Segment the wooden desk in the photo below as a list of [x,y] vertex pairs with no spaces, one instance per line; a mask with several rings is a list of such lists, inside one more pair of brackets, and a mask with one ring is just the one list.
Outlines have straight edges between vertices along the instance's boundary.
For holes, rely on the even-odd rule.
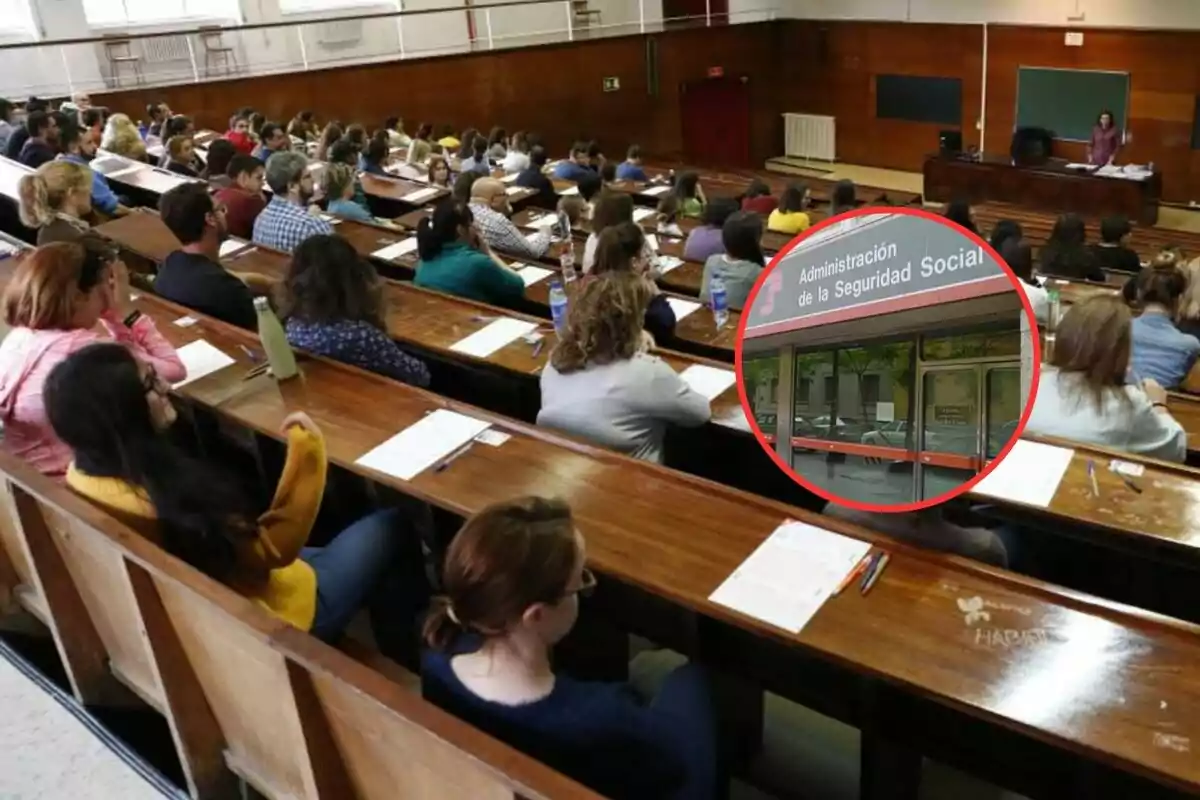
[[206,186],[206,182],[196,178],[191,178],[154,166],[103,151],[99,151],[96,158],[91,164],[92,169],[101,174],[119,191],[130,195],[133,204],[157,207],[158,200],[164,193],[177,186],[189,183],[201,183]]
[[934,155],[927,157],[924,166],[924,193],[926,200],[943,203],[959,197],[968,199],[972,204],[987,201],[1007,202],[1062,213],[1067,210],[1098,217],[1118,213],[1147,225],[1156,224],[1158,217],[1158,203],[1161,196],[1161,173],[1156,173],[1144,181],[1098,176],[1084,171],[1070,170],[1054,161],[1038,166],[1014,166],[1009,158],[985,155],[981,160]]
[[1200,458],[1200,397],[1182,392],[1168,392],[1168,409],[1172,415],[1181,425],[1187,434],[1189,457],[1189,462]]

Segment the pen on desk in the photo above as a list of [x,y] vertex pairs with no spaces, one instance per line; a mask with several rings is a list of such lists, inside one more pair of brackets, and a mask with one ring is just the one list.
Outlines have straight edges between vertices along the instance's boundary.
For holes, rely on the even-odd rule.
[[258,364],[260,360],[258,356],[249,348],[244,345],[238,344],[239,348],[243,351],[250,361],[255,364]]
[[479,322],[490,322],[499,318],[495,316],[480,315],[476,315],[472,317],[472,321]]
[[848,573],[836,589],[833,594],[837,596],[859,577],[871,562],[873,557],[872,554],[868,553],[862,557],[852,570]]
[[873,587],[890,561],[890,556],[885,552],[878,560],[874,569],[861,590],[861,593],[864,597]]
[[542,350],[544,343],[545,339],[539,339],[534,345],[532,353],[532,357],[537,358]]
[[244,381],[252,379],[267,372],[269,369],[269,363],[263,363],[251,369],[243,376],[242,380]]
[[880,559],[882,555],[882,551],[878,551],[870,555],[870,560],[864,569],[861,574],[860,591],[864,589],[878,565]]
[[435,472],[442,472],[451,464],[470,449],[474,442],[469,442],[452,453],[436,466]]
[[1134,492],[1140,494],[1143,492],[1142,488],[1126,475],[1120,475],[1123,482]]
[[1088,464],[1088,474],[1091,484],[1094,496],[1099,497],[1100,495],[1098,484],[1095,474],[1095,467],[1094,460],[1089,459]]

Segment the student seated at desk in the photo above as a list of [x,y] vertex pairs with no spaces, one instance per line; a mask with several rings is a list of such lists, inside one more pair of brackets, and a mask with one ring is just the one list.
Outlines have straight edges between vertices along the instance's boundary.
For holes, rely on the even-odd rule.
[[387,334],[385,301],[382,294],[382,284],[374,268],[344,239],[338,236],[318,235],[307,239],[295,249],[284,286],[281,311],[286,318],[287,337],[292,346],[384,375],[414,386],[428,387],[431,375],[424,363],[402,351]]
[[[190,117],[183,115],[174,115],[167,120],[162,129],[163,135],[164,151],[159,163],[161,168],[169,168],[173,158],[168,147],[170,140],[178,136],[194,139],[196,131],[194,123]],[[204,168],[204,163],[194,151],[194,141],[193,149],[187,165],[197,176]]]
[[145,137],[150,137],[158,139],[164,138],[162,132],[163,127],[167,121],[173,116],[172,111],[166,103],[151,103],[146,106],[148,125],[145,132]]
[[265,163],[277,152],[287,152],[291,150],[291,140],[282,126],[274,122],[267,122],[262,129],[260,142],[254,154],[257,158]]
[[111,116],[106,123],[101,142],[101,148],[116,155],[142,162],[147,161],[147,153],[145,144],[139,135],[136,127],[127,115],[117,113]]
[[249,119],[243,115],[234,115],[229,121],[229,129],[223,137],[232,144],[238,152],[247,156],[252,155],[256,144],[249,132]]
[[579,195],[584,202],[584,218],[590,220],[594,211],[594,202],[604,188],[604,181],[598,174],[589,171],[589,173],[581,176],[576,185]]
[[718,725],[711,687],[703,670],[687,664],[669,675],[656,698],[645,703],[629,684],[582,681],[554,672],[550,650],[575,626],[580,598],[589,596],[597,581],[586,565],[585,541],[574,523],[569,506],[561,500],[527,497],[489,506],[470,518],[450,543],[441,576],[445,595],[434,599],[424,632],[429,649],[423,657],[422,691],[427,700],[613,800],[667,799],[711,800],[724,795],[727,785],[718,751]]
[[[162,221],[180,242],[181,248],[170,253],[159,268],[153,286],[155,293],[164,298],[249,330],[257,330],[257,317],[253,304],[254,295],[244,280],[227,271],[220,263],[220,245],[227,237],[226,210],[219,200],[215,203],[202,183],[186,183],[172,189],[160,197],[159,211]],[[264,291],[270,291],[266,279],[256,277],[256,282]]]
[[359,157],[358,169],[363,173],[380,176],[387,176],[386,166],[389,160],[389,148],[386,139],[376,135],[369,140]]
[[231,142],[224,139],[215,139],[208,145],[205,166],[199,176],[207,181],[212,189],[217,190],[223,189],[233,185],[233,181],[228,175],[228,167],[233,158],[238,152]]
[[557,206],[558,196],[550,179],[543,171],[547,162],[547,154],[544,148],[540,146],[534,146],[530,154],[530,162],[529,167],[519,173],[515,181],[517,186],[533,189],[538,193],[531,201],[533,205],[545,209],[551,209]]
[[958,225],[972,233],[978,233],[969,202],[962,198],[954,198],[947,205],[943,215],[945,219]]
[[[1185,265],[1182,252],[1176,247],[1168,245],[1159,250],[1150,261],[1145,269],[1183,269]],[[1139,302],[1141,271],[1129,277],[1122,286],[1122,295],[1126,302],[1132,306]]]
[[324,196],[328,200],[327,209],[328,213],[344,218],[373,223],[373,216],[354,201],[356,173],[351,167],[340,163],[329,163],[323,171],[322,178],[322,185]]
[[471,153],[460,161],[460,174],[470,173],[482,178],[488,177],[492,174],[488,154],[488,140],[477,134],[470,145]]
[[1071,279],[1105,282],[1106,276],[1085,244],[1086,236],[1086,228],[1083,218],[1072,213],[1062,215],[1058,218],[1046,243],[1040,250],[1040,271],[1046,275]]
[[423,164],[431,156],[431,146],[430,137],[432,133],[432,126],[427,123],[421,123],[414,134],[406,158],[406,165]]
[[677,174],[672,192],[679,202],[679,215],[682,217],[699,219],[707,202],[702,188],[699,183],[699,174],[690,170]]
[[37,231],[37,245],[41,245],[62,241],[74,241],[90,228],[85,219],[92,211],[93,176],[90,168],[70,160],[55,160],[44,164],[32,173],[24,175],[18,180],[19,216],[22,224]]
[[1200,257],[1185,263],[1180,263],[1178,267],[1187,280],[1187,287],[1180,299],[1175,318],[1177,328],[1183,333],[1200,338]]
[[[585,242],[582,263],[583,272],[586,274],[591,272],[595,263],[600,233],[608,228],[625,223],[633,224],[634,203],[631,195],[623,192],[607,191],[602,193],[597,201],[592,220],[592,230]],[[654,259],[654,253],[643,238],[643,258],[649,263]]]
[[[1029,300],[1037,325],[1048,324],[1049,308],[1048,292],[1033,275],[1033,261],[1032,250],[1029,244],[1018,238],[1010,237],[1003,242],[999,254],[1018,279],[1021,288]],[[1020,314],[1021,342],[1021,398],[1027,398],[1031,387],[1033,371],[1033,342],[1032,337],[1038,334],[1038,329],[1030,325],[1028,315],[1022,310]]]
[[782,192],[777,206],[767,217],[767,228],[772,231],[794,236],[806,230],[811,224],[810,216],[804,211],[809,205],[809,188],[802,183],[792,182]]
[[616,169],[616,179],[637,182],[648,182],[648,178],[642,165],[642,158],[640,146],[635,144],[629,147],[625,161],[618,165]]
[[1011,239],[1021,242],[1024,238],[1023,229],[1019,223],[1010,219],[1003,219],[998,221],[993,228],[988,241],[991,247],[998,253],[1002,254],[1005,243]]
[[649,247],[642,229],[631,221],[625,221],[606,227],[600,235],[595,250],[595,259],[589,277],[598,277],[612,273],[630,273],[644,277],[647,281],[651,296],[644,318],[644,328],[654,339],[657,344],[665,343],[673,336],[677,320],[666,296],[661,293],[654,281],[653,253]]
[[476,137],[480,135],[477,129],[472,127],[465,130],[459,138],[459,143],[456,147],[457,151],[457,156],[460,161],[470,158],[473,154],[474,148],[474,144]]
[[316,150],[314,152],[314,161],[321,162],[326,162],[330,160],[330,155],[333,148],[341,139],[344,134],[343,128],[335,121],[330,121],[325,127],[320,136]]
[[711,256],[725,252],[722,238],[724,224],[729,217],[738,211],[737,201],[731,198],[715,198],[704,210],[700,226],[696,227],[689,233],[684,246],[683,256],[685,260],[703,263]]
[[59,133],[63,148],[63,153],[59,158],[87,168],[92,177],[91,207],[97,211],[112,217],[124,216],[132,210],[123,205],[109,185],[105,176],[91,169],[90,163],[97,152],[92,130],[73,126],[69,126]]
[[262,192],[265,174],[265,166],[253,156],[238,153],[230,161],[226,171],[230,184],[216,193],[216,200],[225,206],[228,230],[231,235],[246,240],[252,239],[254,222],[267,204]]
[[404,129],[404,123],[403,119],[394,116],[387,118],[384,122],[384,129],[387,133],[389,146],[392,148],[408,148],[412,140],[407,134]]
[[1131,311],[1119,297],[1097,295],[1072,306],[1059,324],[1051,363],[1043,365],[1033,409],[1026,427],[1026,434],[1051,436],[1113,448],[1170,461],[1183,462],[1186,455],[1186,433],[1168,411],[1166,391],[1153,378],[1131,380],[1130,357],[1132,346]]
[[[489,177],[479,177],[472,183],[470,205],[476,228],[489,247],[504,253],[532,259],[542,258],[548,252],[551,242],[551,232],[544,228],[527,238],[510,219],[512,209],[507,196],[505,185],[497,179]],[[472,175],[477,173],[464,172],[463,175]]]
[[1144,269],[1137,278],[1137,298],[1142,311],[1133,321],[1131,327],[1132,344],[1131,369],[1136,379],[1151,378],[1167,389],[1182,388],[1186,391],[1200,391],[1200,371],[1197,367],[1197,358],[1200,354],[1200,339],[1177,330],[1174,320],[1182,296],[1187,287],[1187,280],[1182,271],[1173,267]]
[[501,160],[500,167],[506,175],[517,174],[528,168],[530,164],[529,150],[530,146],[526,134],[522,131],[518,131],[513,134],[505,154]]
[[761,248],[762,220],[757,214],[738,211],[726,220],[723,230],[724,253],[711,256],[705,263],[699,297],[702,302],[709,303],[711,296],[711,283],[714,277],[720,277],[724,283],[728,308],[732,310],[741,311],[747,300],[749,293],[766,264]]
[[679,199],[673,194],[666,194],[661,198],[656,207],[656,232],[660,235],[668,236],[674,238],[683,238],[684,234],[678,223],[679,209]]
[[13,103],[9,100],[5,98],[0,98],[0,154],[5,151],[9,137],[15,129],[13,122],[14,118],[14,110]]
[[313,179],[308,169],[307,159],[301,153],[281,152],[273,155],[266,166],[267,182],[273,193],[271,200],[255,220],[252,239],[255,243],[289,253],[308,236],[333,233],[332,225],[308,209],[314,193]]
[[504,128],[496,126],[491,129],[487,138],[487,154],[489,158],[499,161],[505,158],[507,154],[507,134]]
[[419,261],[413,283],[417,286],[436,290],[493,305],[512,306],[524,297],[525,286],[522,278],[492,251],[474,224],[474,216],[469,206],[453,198],[441,200],[431,216],[423,218],[418,225],[417,233]]
[[[52,369],[70,354],[90,344],[108,339],[128,349],[165,379],[172,383],[186,378],[186,371],[173,346],[160,335],[152,319],[138,314],[131,304],[128,272],[114,247],[92,233],[74,243],[61,242],[42,246],[18,262],[3,298],[4,322],[12,328],[0,346],[0,420],[4,428],[3,447],[48,476],[62,477],[72,456],[49,425],[42,389]],[[81,399],[92,397],[96,387],[79,386]]]
[[451,196],[455,199],[463,203],[469,204],[471,200],[471,193],[475,183],[479,179],[477,175],[473,173],[461,173],[456,178],[451,190]]
[[428,176],[428,181],[430,185],[448,189],[452,189],[453,185],[451,179],[451,171],[448,163],[444,156],[440,155],[431,155],[429,159]]
[[57,116],[60,112],[35,112],[28,115],[26,122],[28,137],[24,143],[17,158],[20,163],[32,168],[36,168],[55,159],[58,155],[59,131]]
[[587,148],[588,160],[587,165],[589,170],[598,174],[607,162],[606,158],[598,141],[593,140],[587,143]]
[[288,122],[287,135],[299,139],[305,143],[316,140],[319,135],[319,130],[312,111],[305,110],[300,112]]
[[777,200],[772,196],[770,187],[760,179],[753,179],[748,187],[742,201],[741,210],[754,212],[764,216],[768,216],[777,208]]
[[369,203],[358,174],[358,167],[360,160],[360,153],[351,139],[345,137],[334,144],[330,151],[328,164],[342,164],[350,167],[354,174],[353,187],[354,185],[353,201],[359,205],[364,211],[370,212]]
[[349,143],[354,149],[357,155],[364,151],[369,140],[365,126],[358,123],[352,123],[346,127],[342,141]]
[[850,179],[841,179],[835,185],[831,194],[831,206],[830,217],[858,209],[858,203],[856,195],[856,185]]
[[198,177],[198,173],[192,166],[194,159],[194,142],[190,137],[179,135],[171,138],[166,144],[167,159],[165,167],[168,171],[188,177]]
[[66,482],[75,492],[116,514],[173,555],[262,606],[280,620],[334,644],[359,610],[368,607],[376,640],[382,654],[411,664],[416,656],[416,618],[429,596],[417,534],[397,510],[374,512],[341,531],[324,547],[306,547],[321,504],[328,468],[325,440],[318,426],[301,411],[285,417],[279,429],[287,442],[287,455],[273,501],[264,514],[232,473],[182,452],[168,434],[176,419],[168,380],[118,346],[100,343],[79,351],[55,368],[46,382],[46,412],[52,425],[74,454]]
[[556,164],[553,173],[554,179],[578,182],[582,176],[593,171],[589,169],[588,142],[577,141],[572,146],[568,157]]
[[1132,232],[1132,227],[1127,218],[1122,215],[1106,217],[1101,223],[1101,242],[1091,246],[1091,253],[1098,266],[1102,269],[1113,270],[1130,273],[1138,273],[1141,269],[1141,260],[1137,252],[1127,246]]
[[661,463],[663,456],[663,441],[669,422],[692,427],[706,423],[712,417],[708,399],[692,389],[665,361],[647,352],[652,344],[643,327],[653,291],[645,275],[617,272],[587,282],[575,292],[567,323],[541,375],[541,406],[536,423],[570,433],[640,459]]

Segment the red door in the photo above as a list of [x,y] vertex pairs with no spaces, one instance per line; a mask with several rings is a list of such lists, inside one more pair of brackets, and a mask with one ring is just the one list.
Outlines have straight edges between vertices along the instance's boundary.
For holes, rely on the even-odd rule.
[[687,83],[681,85],[682,136],[685,158],[688,162],[709,167],[752,167],[750,160],[750,93],[748,83],[741,77],[725,77]]

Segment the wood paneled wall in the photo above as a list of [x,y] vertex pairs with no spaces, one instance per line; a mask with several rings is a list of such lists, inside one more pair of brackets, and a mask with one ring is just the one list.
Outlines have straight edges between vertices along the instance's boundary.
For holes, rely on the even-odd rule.
[[[939,125],[875,119],[874,75],[890,73],[961,78],[963,82],[963,144],[979,145],[978,120],[985,119],[986,151],[1007,153],[1015,118],[1017,71],[1020,65],[1127,71],[1131,76],[1130,129],[1133,139],[1124,156],[1139,163],[1156,162],[1164,171],[1164,196],[1173,201],[1200,200],[1200,158],[1189,148],[1195,97],[1200,90],[1200,32],[1087,29],[1083,47],[1066,47],[1063,28],[1020,26],[988,26],[986,115],[982,115],[983,26],[976,25],[940,25],[891,22],[832,22],[789,20],[784,40],[786,85],[785,110],[836,115],[838,122],[837,156],[841,161],[918,171],[925,154],[936,150]],[[1059,154],[1077,161],[1084,156],[1084,145],[1057,143]]]
[[[757,165],[782,152],[781,98],[775,71],[784,27],[776,22],[723,27],[676,30],[648,36],[633,36],[324,70],[93,95],[93,102],[132,114],[143,114],[146,103],[163,99],[176,111],[193,115],[198,125],[222,131],[232,110],[249,105],[283,122],[301,109],[313,109],[322,121],[333,117],[374,127],[389,115],[403,115],[410,133],[419,121],[451,125],[458,132],[471,125],[486,129],[494,124],[537,132],[558,154],[577,138],[597,138],[610,157],[621,156],[631,142],[660,157],[678,157],[683,151],[679,90],[682,83],[705,79],[708,67],[721,65],[728,76],[748,76],[751,93],[751,155]],[[658,43],[658,94],[648,93],[647,40]],[[620,91],[603,93],[601,80],[609,75],[620,78]]]

